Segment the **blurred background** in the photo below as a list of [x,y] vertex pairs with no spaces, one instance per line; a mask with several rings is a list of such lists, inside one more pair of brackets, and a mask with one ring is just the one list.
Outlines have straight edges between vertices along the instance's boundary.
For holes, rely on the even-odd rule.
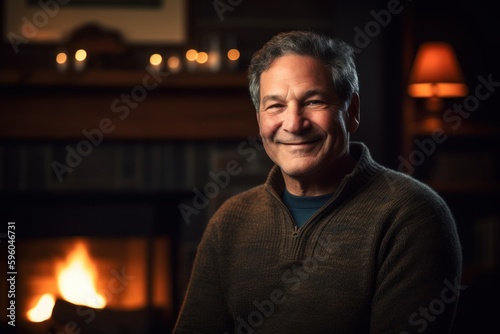
[[[3,317],[0,324],[13,333],[56,333],[78,329],[90,333],[165,333],[171,330],[186,288],[196,248],[208,220],[221,203],[230,196],[264,182],[271,165],[258,140],[257,124],[247,88],[246,69],[253,53],[278,32],[299,29],[314,30],[340,37],[355,47],[360,82],[361,126],[351,140],[366,142],[378,162],[427,182],[447,201],[457,221],[464,254],[463,290],[453,333],[470,333],[498,327],[494,319],[499,310],[500,200],[499,156],[500,118],[499,24],[492,4],[486,1],[370,0],[352,2],[338,1],[153,0],[149,1],[6,0],[0,8],[3,41],[0,47],[0,241],[7,250],[7,222],[16,222],[16,327],[8,326],[9,318]],[[1,284],[1,309],[7,309],[9,286]]]

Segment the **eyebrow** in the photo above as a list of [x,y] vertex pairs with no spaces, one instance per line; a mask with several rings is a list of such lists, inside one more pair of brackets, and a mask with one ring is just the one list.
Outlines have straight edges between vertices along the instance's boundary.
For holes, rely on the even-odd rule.
[[284,99],[281,96],[277,95],[268,95],[262,98],[261,104],[265,104],[267,101],[272,100],[279,100]]
[[[306,99],[310,97],[315,95],[319,95],[325,97],[328,95],[328,92],[325,91],[320,89],[313,89],[306,91],[304,95],[303,96],[304,99]],[[333,95],[335,95],[334,93]]]
[[[326,96],[329,94],[323,90],[319,89],[313,89],[306,91],[302,96],[303,99],[306,99],[312,96],[317,95]],[[285,99],[282,96],[278,95],[268,95],[264,97],[263,96],[261,103],[261,104],[265,104],[267,101],[272,100],[281,100]]]

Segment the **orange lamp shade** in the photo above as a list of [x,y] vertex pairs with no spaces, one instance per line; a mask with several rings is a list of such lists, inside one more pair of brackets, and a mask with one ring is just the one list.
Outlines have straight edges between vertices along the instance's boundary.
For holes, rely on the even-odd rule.
[[433,98],[431,97],[444,98],[461,97],[467,95],[468,91],[460,66],[455,53],[451,45],[445,42],[428,42],[422,44],[419,48],[411,71],[408,89],[408,94],[413,97],[420,98]]

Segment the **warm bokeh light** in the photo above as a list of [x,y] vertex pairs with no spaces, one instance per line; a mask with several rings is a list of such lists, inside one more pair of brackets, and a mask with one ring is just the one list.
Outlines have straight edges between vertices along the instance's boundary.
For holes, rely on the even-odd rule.
[[87,52],[83,49],[78,49],[75,54],[75,58],[77,61],[81,61],[85,60],[87,56]]
[[103,308],[106,304],[105,298],[97,292],[96,284],[97,278],[97,271],[91,260],[86,247],[82,242],[79,242],[68,256],[65,262],[60,264],[57,270],[57,284],[62,297],[66,300],[74,304],[87,306],[95,308]]
[[154,66],[157,66],[161,64],[162,60],[162,56],[159,54],[154,54],[150,56],[150,64]]
[[180,59],[176,56],[172,56],[168,58],[167,63],[168,67],[171,69],[178,69],[180,66]]
[[207,62],[208,60],[208,54],[205,52],[199,52],[197,56],[196,60],[199,64],[203,64]]
[[67,56],[66,53],[62,52],[60,53],[58,53],[56,57],[56,62],[59,64],[65,64],[67,60]]
[[238,60],[240,56],[240,52],[236,49],[230,49],[227,53],[227,55],[228,59],[234,61]]
[[195,49],[191,49],[186,52],[186,59],[189,61],[195,61],[197,59],[198,53]]
[[36,303],[35,307],[34,307],[27,312],[27,316],[29,321],[34,322],[41,322],[46,320],[51,317],[53,308],[55,304],[55,298],[50,294],[45,294],[40,297]]

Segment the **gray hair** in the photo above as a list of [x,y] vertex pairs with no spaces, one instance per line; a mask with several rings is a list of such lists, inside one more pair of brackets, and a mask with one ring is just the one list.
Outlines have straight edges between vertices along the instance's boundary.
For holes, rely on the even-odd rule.
[[354,58],[354,50],[351,46],[339,39],[326,36],[319,33],[308,31],[292,31],[279,33],[270,40],[258,51],[253,56],[250,62],[248,73],[250,97],[258,113],[260,102],[260,77],[262,73],[269,68],[272,62],[278,58],[288,54],[294,54],[304,56],[310,56],[318,59],[324,62],[331,71],[333,85],[338,96],[345,105],[349,104],[354,93],[359,93],[359,87],[358,78]]

